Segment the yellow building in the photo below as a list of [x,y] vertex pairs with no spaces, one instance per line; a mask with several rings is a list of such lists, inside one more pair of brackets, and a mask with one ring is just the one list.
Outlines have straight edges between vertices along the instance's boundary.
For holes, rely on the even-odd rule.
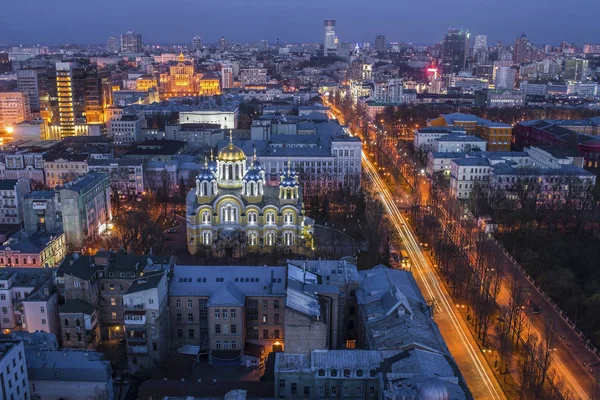
[[158,84],[157,79],[151,76],[145,75],[143,76],[142,76],[136,80],[136,90],[139,91],[147,91],[151,89],[159,87],[158,86]]
[[487,141],[487,151],[511,151],[512,133],[513,127],[507,124],[494,122],[486,120],[480,120],[479,124],[477,127],[476,135]]
[[428,125],[434,127],[449,127],[463,130],[470,135],[476,135],[486,141],[486,151],[510,151],[512,139],[512,126],[503,123],[493,122],[470,114],[454,113],[452,114],[443,114],[434,119],[428,120]]
[[240,256],[247,252],[271,252],[277,250],[299,252],[312,245],[313,228],[311,219],[304,216],[302,193],[296,172],[288,168],[281,176],[278,186],[267,186],[265,179],[265,171],[255,157],[249,164],[243,151],[233,144],[230,137],[230,143],[220,151],[216,161],[205,162],[205,167],[196,178],[196,188],[191,190],[187,197],[187,232],[188,250],[192,255],[200,252],[221,256],[227,254]]
[[159,79],[159,89],[161,98],[166,99],[174,97],[196,96],[203,95],[213,95],[220,94],[220,79],[211,75],[207,75],[206,78],[200,73],[196,73],[192,64],[185,61],[184,55],[180,53],[178,64],[170,67],[169,72],[160,74]]

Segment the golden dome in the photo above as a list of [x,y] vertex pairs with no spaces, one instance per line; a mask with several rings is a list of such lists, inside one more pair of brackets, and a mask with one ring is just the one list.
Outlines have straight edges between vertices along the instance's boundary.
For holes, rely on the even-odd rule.
[[245,153],[238,147],[233,144],[232,138],[230,133],[230,140],[229,144],[220,151],[218,157],[219,161],[241,161],[246,159]]

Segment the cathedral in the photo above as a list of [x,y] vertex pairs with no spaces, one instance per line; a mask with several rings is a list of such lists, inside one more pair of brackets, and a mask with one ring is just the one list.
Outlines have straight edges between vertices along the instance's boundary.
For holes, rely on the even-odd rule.
[[296,172],[288,165],[287,169],[281,173],[278,186],[266,184],[264,167],[256,160],[256,153],[250,163],[243,151],[234,145],[231,136],[229,144],[220,151],[216,160],[205,161],[205,166],[199,173],[196,180],[196,188],[191,190],[187,197],[187,228],[188,250],[192,255],[201,251],[205,254],[242,256],[246,252],[271,252],[279,248],[297,253],[312,247],[313,223],[311,219],[304,216],[302,193]]

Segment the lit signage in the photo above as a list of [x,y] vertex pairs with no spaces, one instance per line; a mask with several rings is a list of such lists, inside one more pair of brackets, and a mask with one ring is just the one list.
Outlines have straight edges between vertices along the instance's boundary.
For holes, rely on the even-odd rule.
[[47,205],[46,202],[38,201],[34,201],[32,204],[34,210],[43,210],[47,209]]

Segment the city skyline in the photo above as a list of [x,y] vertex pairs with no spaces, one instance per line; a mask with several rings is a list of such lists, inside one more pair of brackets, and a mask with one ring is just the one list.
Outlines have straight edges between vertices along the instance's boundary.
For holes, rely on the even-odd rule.
[[[512,1],[490,5],[468,0],[460,7],[450,7],[440,0],[408,5],[380,1],[370,5],[368,18],[361,12],[356,12],[359,2],[345,2],[343,9],[340,2],[320,3],[314,0],[308,0],[294,7],[293,16],[288,6],[271,0],[263,0],[258,6],[248,10],[240,0],[229,2],[226,10],[222,4],[195,4],[184,0],[180,6],[145,13],[143,9],[154,10],[151,3],[132,2],[125,4],[110,0],[103,3],[103,7],[94,10],[68,0],[59,7],[36,0],[6,4],[2,7],[4,19],[13,15],[24,15],[34,8],[37,12],[28,16],[28,23],[18,24],[0,20],[0,44],[8,45],[55,44],[71,43],[75,32],[80,44],[103,44],[109,36],[132,30],[142,33],[145,43],[152,44],[184,43],[191,42],[193,36],[200,35],[206,43],[216,43],[221,35],[231,42],[262,40],[289,42],[321,42],[323,19],[331,18],[337,21],[336,33],[341,41],[356,42],[373,41],[376,35],[383,34],[387,40],[423,44],[431,44],[439,42],[448,28],[462,28],[474,34],[487,34],[490,46],[498,40],[509,44],[524,31],[535,45],[550,43],[556,45],[563,41],[573,42],[580,46],[584,43],[594,42],[594,11],[600,11],[600,5],[590,0],[582,0],[580,9],[587,7],[588,13],[578,13],[578,18],[566,18],[570,12],[556,4],[547,4],[541,13],[536,0]],[[62,21],[66,29],[57,29],[56,20]],[[547,22],[560,20],[562,29]],[[407,14],[414,14],[417,18],[409,18]],[[208,14],[211,18],[202,18]]]

